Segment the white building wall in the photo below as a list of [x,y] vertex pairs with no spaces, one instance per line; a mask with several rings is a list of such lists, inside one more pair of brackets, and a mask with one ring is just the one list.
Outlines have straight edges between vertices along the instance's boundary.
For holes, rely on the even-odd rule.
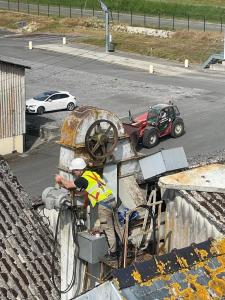
[[17,136],[16,136],[5,138],[0,139],[0,155],[5,155],[11,153],[15,151],[19,153],[23,153],[24,149],[24,137],[23,135],[19,135]]
[[11,63],[4,62],[0,60],[0,154],[3,155],[10,153],[14,151],[23,152],[24,144],[23,136],[25,133],[25,73],[25,67],[21,66]]

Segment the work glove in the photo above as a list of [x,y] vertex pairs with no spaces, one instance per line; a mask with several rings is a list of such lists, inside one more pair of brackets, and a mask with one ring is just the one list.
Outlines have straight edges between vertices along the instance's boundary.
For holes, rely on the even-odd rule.
[[60,184],[62,180],[62,176],[58,175],[56,175],[55,178],[56,183]]

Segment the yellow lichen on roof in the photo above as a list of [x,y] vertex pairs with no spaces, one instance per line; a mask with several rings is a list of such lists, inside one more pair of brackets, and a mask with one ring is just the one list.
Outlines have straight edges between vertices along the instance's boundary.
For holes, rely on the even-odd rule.
[[220,254],[225,254],[225,239],[221,239],[223,240],[216,241],[215,240],[212,244],[211,250],[210,248],[211,253],[219,255]]
[[219,298],[220,300],[221,298],[221,297],[225,295],[225,283],[224,279],[220,279],[215,277],[213,277],[211,281],[210,279],[209,286],[209,287],[213,289],[213,290]]
[[185,272],[182,273],[184,273],[186,277],[186,281],[188,285],[188,287],[182,290],[180,285],[179,284],[175,282],[169,285],[170,294],[172,295],[170,299],[173,300],[180,298],[178,299],[184,299],[197,300],[195,299],[202,300],[210,300],[212,299],[207,290],[205,286],[203,286],[196,281],[198,276],[197,275],[185,274]]
[[207,251],[203,249],[199,249],[195,248],[194,250],[199,257],[203,260],[207,259],[208,255],[208,252]]
[[168,274],[166,275],[159,275],[159,276],[149,280],[141,283],[141,286],[147,286],[149,287],[153,285],[155,281],[162,280],[166,282],[168,281],[169,283],[170,277],[172,275]]
[[136,282],[141,283],[142,283],[142,279],[140,273],[136,271],[133,271],[131,274],[131,275],[134,279]]
[[181,267],[186,268],[190,267],[189,266],[186,260],[187,259],[185,259],[182,257],[177,257],[177,261]]
[[209,287],[213,289],[217,296],[220,298],[225,295],[225,280],[223,279],[218,278],[218,275],[225,272],[225,257],[223,254],[222,256],[218,256],[217,259],[220,264],[221,265],[217,268],[213,269],[206,265],[204,267],[206,271],[210,277],[211,278],[208,284]]
[[163,275],[163,274],[167,273],[165,271],[166,264],[161,261],[156,261],[157,269],[159,273]]
[[113,281],[114,285],[119,288],[120,288],[120,285],[118,279],[115,279],[114,277]]
[[147,281],[143,281],[141,269],[139,274],[138,267],[131,274],[137,285],[149,287],[150,291],[155,289],[155,287],[160,286],[160,288],[166,289],[167,298],[163,300],[167,300],[187,299],[192,300],[214,300],[225,299],[225,280],[224,276],[225,270],[225,238],[224,240],[214,241],[208,241],[201,245],[194,247],[190,247],[190,254],[188,249],[186,252],[177,250],[176,257],[173,255],[171,260],[166,260],[164,256],[161,261],[159,256],[155,258],[156,268],[151,269],[146,266],[146,273],[143,277],[152,278]]

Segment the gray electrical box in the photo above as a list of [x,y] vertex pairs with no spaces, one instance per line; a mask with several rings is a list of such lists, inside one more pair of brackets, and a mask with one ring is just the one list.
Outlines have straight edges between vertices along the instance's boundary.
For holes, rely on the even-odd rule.
[[79,254],[79,258],[91,264],[95,264],[99,262],[105,256],[108,251],[108,245],[104,234],[99,237],[97,237],[88,233],[89,232],[80,232],[78,234]]

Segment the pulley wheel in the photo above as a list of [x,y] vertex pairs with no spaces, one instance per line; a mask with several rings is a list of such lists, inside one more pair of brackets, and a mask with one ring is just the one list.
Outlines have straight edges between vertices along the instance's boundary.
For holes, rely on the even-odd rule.
[[85,146],[87,151],[93,158],[98,159],[103,159],[110,155],[112,153],[116,146],[118,141],[118,132],[116,127],[111,121],[103,119],[101,119],[96,121],[91,125],[87,131],[85,138]]

